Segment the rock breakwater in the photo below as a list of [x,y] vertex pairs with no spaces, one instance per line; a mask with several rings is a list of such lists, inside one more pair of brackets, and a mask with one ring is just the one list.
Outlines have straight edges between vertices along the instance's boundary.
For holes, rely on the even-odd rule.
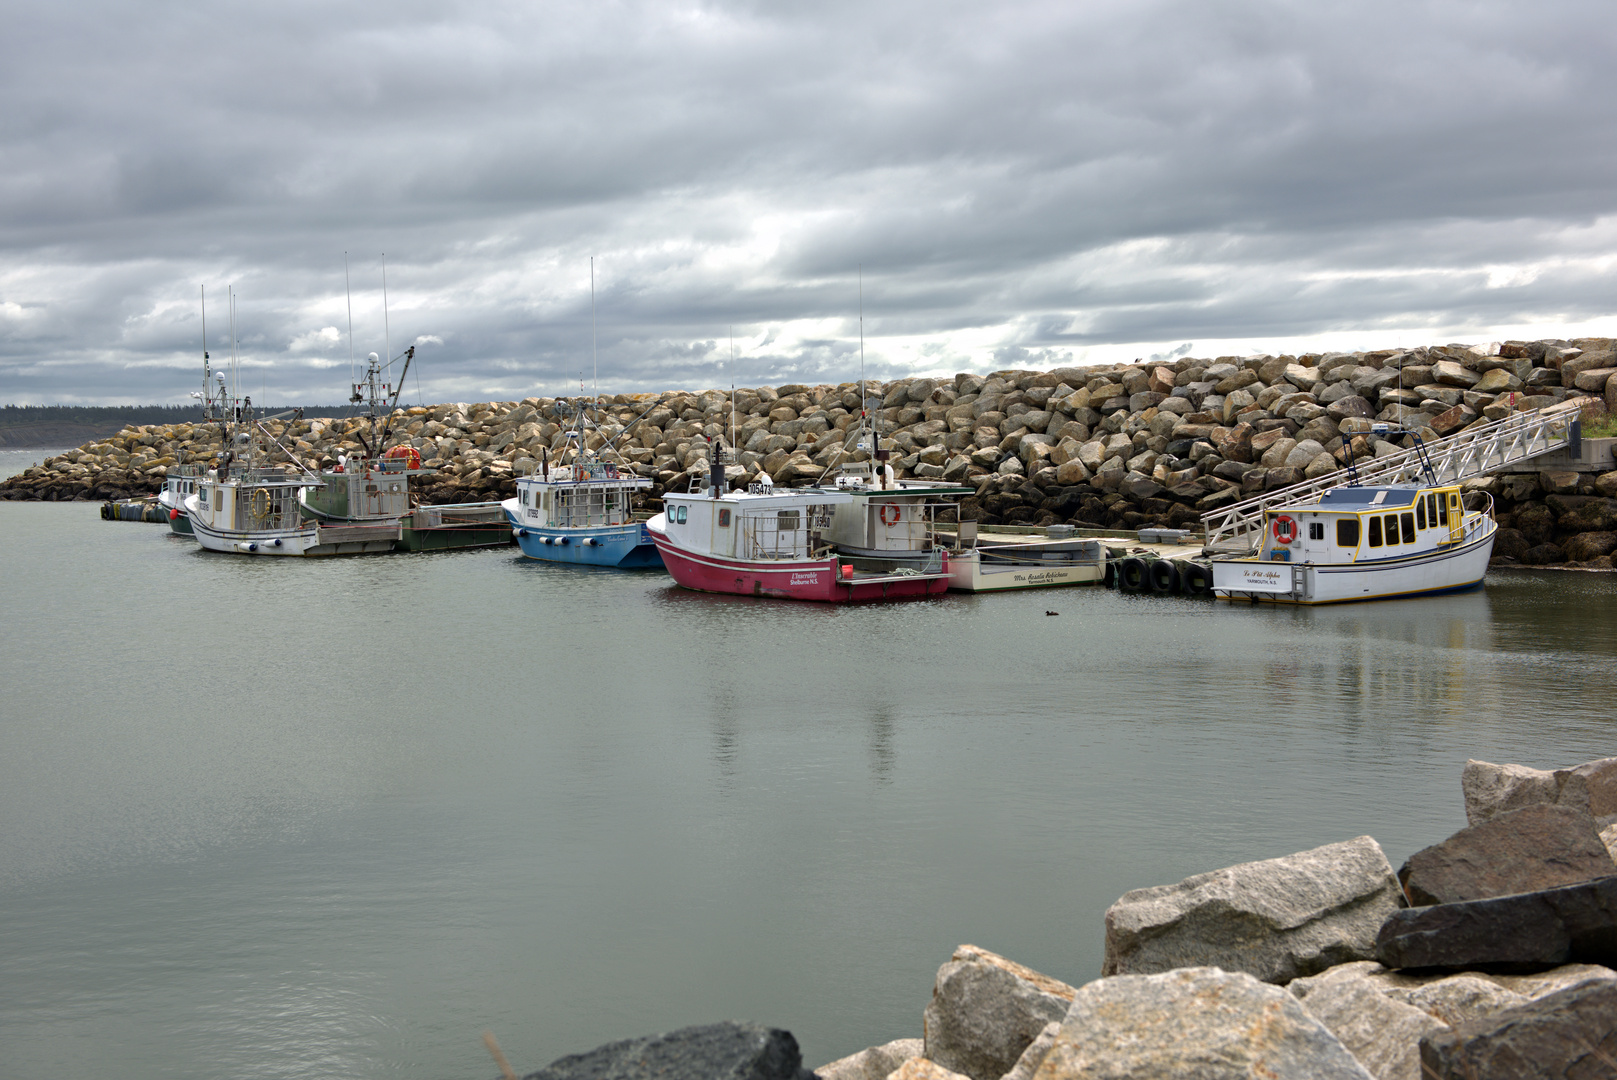
[[[1022,370],[878,382],[762,387],[734,391],[714,390],[615,395],[588,409],[588,445],[652,480],[651,499],[706,474],[713,445],[734,450],[726,475],[737,486],[766,473],[782,486],[812,483],[840,462],[867,457],[857,444],[861,408],[867,406],[897,474],[973,485],[958,514],[985,524],[1193,528],[1201,514],[1258,493],[1343,469],[1350,454],[1360,459],[1404,450],[1408,437],[1385,438],[1370,431],[1374,421],[1392,421],[1436,440],[1480,422],[1576,397],[1594,414],[1617,406],[1617,343],[1607,337],[1272,356],[1184,358],[1170,362]],[[544,453],[566,454],[565,422],[556,399],[536,397],[518,401],[444,404],[396,411],[389,439],[413,445],[436,472],[421,485],[424,501],[442,503],[503,498]],[[1526,565],[1569,564],[1608,569],[1617,544],[1617,471],[1597,475],[1552,469],[1472,480],[1467,486],[1494,496],[1501,528],[1495,555]],[[153,493],[173,464],[210,462],[224,446],[218,424],[136,426],[49,460],[0,485],[0,499],[102,500]],[[321,464],[362,449],[363,420],[317,418],[265,423],[278,443],[270,459]]]
[[[894,1039],[817,1068],[816,1080],[1076,1080],[1177,1077],[1294,1080],[1470,1080],[1617,1075],[1617,757],[1553,772],[1469,762],[1462,782],[1470,827],[1413,857],[1396,876],[1375,840],[1365,836],[1285,857],[1249,863],[1126,894],[1106,913],[1107,955],[1103,977],[1075,987],[976,946],[962,944],[940,968],[921,1020],[922,1038]],[[528,1080],[583,1075],[642,1080],[706,1080],[712,1076],[802,1079],[789,1034],[729,1023],[617,1044],[556,1063]],[[1433,880],[1463,872],[1465,898],[1411,907],[1399,881]],[[1565,843],[1545,843],[1551,831],[1576,843],[1575,866],[1564,858]],[[1598,827],[1608,849],[1584,850]],[[698,1061],[690,1047],[716,1047]]]

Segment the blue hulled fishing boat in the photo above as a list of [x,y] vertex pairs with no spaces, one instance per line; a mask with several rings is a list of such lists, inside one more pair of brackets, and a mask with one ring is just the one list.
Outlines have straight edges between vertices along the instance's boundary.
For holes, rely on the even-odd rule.
[[543,462],[531,475],[517,479],[517,496],[502,503],[523,556],[539,560],[625,568],[661,568],[661,558],[643,522],[636,519],[632,504],[634,491],[651,487],[651,481],[615,464],[596,460],[579,460],[554,468]]

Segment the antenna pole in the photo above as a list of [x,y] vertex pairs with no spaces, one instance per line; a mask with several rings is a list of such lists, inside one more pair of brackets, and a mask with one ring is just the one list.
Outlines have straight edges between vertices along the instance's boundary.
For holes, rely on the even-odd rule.
[[388,299],[386,277],[385,253],[382,253],[382,278],[384,297],[384,341],[389,364],[393,360],[390,348],[390,332],[388,318]]
[[[862,305],[862,262],[858,269],[858,321],[860,344],[861,427],[873,431],[873,426],[870,421],[866,394],[865,365]],[[873,438],[871,446],[869,460],[874,461],[876,445]]]
[[733,454],[737,452],[736,445],[735,384],[733,367],[736,358],[732,323],[730,330],[730,347],[732,363],[731,380],[731,450]]
[[204,422],[211,419],[210,396],[210,370],[206,336],[205,291],[205,284],[201,287],[201,306],[202,334],[204,369],[204,386],[203,395],[204,413],[203,418]]
[[590,263],[591,307],[592,323],[592,376],[596,401],[595,405],[598,415],[600,410],[598,379],[598,366],[596,336],[596,322],[595,285],[593,267],[594,258],[590,256]]
[[350,384],[355,384],[354,356],[353,349],[351,286],[349,270],[348,254],[345,250],[344,256],[345,264],[345,292],[347,299],[348,331],[350,360]]

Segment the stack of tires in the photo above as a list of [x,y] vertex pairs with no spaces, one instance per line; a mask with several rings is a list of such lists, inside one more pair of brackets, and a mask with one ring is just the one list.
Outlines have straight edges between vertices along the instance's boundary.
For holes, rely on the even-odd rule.
[[1105,585],[1126,594],[1179,595],[1194,598],[1212,598],[1212,574],[1209,566],[1188,560],[1176,560],[1135,556],[1108,561],[1105,573]]

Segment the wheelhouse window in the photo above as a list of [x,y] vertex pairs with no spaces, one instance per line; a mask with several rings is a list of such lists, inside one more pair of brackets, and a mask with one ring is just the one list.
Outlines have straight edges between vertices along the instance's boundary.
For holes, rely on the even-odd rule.
[[1325,526],[1323,522],[1309,522],[1309,540],[1324,540],[1326,533]]
[[777,530],[782,531],[796,531],[800,526],[800,512],[796,509],[779,511],[777,517]]
[[1403,543],[1410,544],[1416,542],[1416,524],[1414,514],[1405,512],[1400,515]]
[[1385,515],[1385,540],[1388,545],[1398,544],[1399,540],[1398,514],[1394,513]]
[[1371,516],[1368,521],[1367,538],[1368,545],[1373,548],[1378,548],[1383,545],[1382,528],[1382,519],[1378,516]]
[[677,516],[677,523],[682,524],[686,523],[687,519],[687,507],[682,505],[677,507],[675,512]]
[[1447,503],[1445,497],[1441,495],[1435,495],[1431,497],[1436,499],[1437,522],[1443,526],[1448,526],[1449,522],[1449,515]]
[[1360,537],[1359,520],[1355,517],[1342,517],[1337,520],[1337,542],[1338,546],[1349,548],[1357,548]]

